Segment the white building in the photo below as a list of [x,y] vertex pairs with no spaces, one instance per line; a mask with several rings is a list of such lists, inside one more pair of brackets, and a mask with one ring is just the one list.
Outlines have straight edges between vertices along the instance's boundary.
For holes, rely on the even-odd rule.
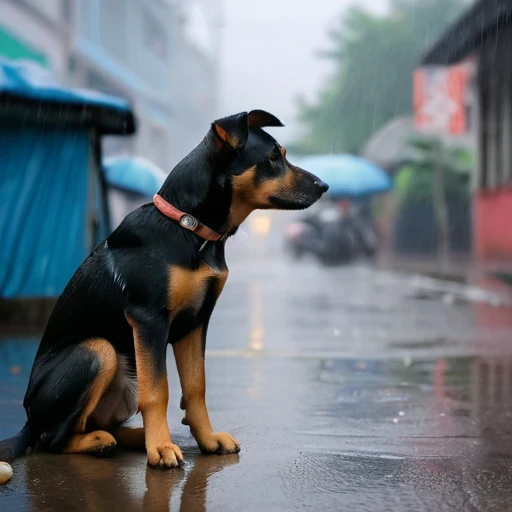
[[70,26],[71,2],[63,0],[1,0],[0,5],[0,56],[21,59],[31,58],[50,68],[58,80],[65,81],[67,74],[67,42]]
[[[68,85],[91,88],[125,97],[132,103],[139,121],[137,135],[131,139],[105,140],[104,150],[106,154],[124,153],[145,156],[167,171],[200,140],[217,114],[218,85],[217,80],[220,51],[221,16],[218,0],[3,0],[0,4],[0,56],[2,52],[2,30],[27,47],[26,55],[33,52],[35,60],[44,61],[60,81]],[[4,50],[8,57],[16,57],[16,50]],[[15,46],[8,41],[4,46]]]

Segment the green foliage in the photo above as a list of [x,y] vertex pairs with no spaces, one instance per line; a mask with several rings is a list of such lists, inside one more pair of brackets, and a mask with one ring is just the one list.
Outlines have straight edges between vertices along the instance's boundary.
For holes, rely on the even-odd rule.
[[314,103],[309,105],[303,100],[299,100],[299,117],[306,129],[304,137],[294,145],[295,150],[304,153],[344,152],[357,153],[372,134],[394,117],[410,113],[412,108],[412,75],[422,53],[439,35],[449,22],[461,13],[467,2],[463,0],[393,0],[389,14],[385,16],[374,15],[356,6],[347,11],[337,29],[328,34],[332,47],[320,55],[334,61],[334,72]]
[[512,286],[512,273],[501,271],[497,271],[499,272],[494,272],[489,275],[494,278],[501,281],[510,286]]
[[410,141],[410,145],[414,149],[415,159],[401,168],[395,178],[395,188],[402,198],[415,201],[427,201],[432,200],[434,178],[434,174],[441,160],[444,170],[444,187],[446,195],[467,195],[470,191],[470,178],[473,164],[472,155],[468,150],[457,147],[446,147],[440,139],[432,137],[418,137]]

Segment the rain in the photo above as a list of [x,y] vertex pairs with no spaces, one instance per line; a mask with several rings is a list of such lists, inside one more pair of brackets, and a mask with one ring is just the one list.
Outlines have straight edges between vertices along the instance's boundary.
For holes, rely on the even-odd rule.
[[0,511],[252,511],[324,510],[389,511],[509,511],[511,502],[512,410],[512,80],[512,0],[319,0],[307,3],[290,0],[53,0],[45,2],[2,0],[0,10]]

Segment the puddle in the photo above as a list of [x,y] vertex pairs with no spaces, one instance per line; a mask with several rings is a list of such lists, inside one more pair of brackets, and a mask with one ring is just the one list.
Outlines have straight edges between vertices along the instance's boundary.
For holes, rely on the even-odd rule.
[[31,369],[38,347],[39,339],[27,338],[10,338],[6,339],[0,339],[0,379],[15,379],[27,381],[30,374]]

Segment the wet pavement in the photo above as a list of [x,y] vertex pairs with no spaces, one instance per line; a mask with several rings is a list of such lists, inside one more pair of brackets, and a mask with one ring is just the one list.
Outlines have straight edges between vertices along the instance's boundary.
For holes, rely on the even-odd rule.
[[[328,270],[308,261],[290,264],[274,241],[255,248],[254,232],[228,247],[230,277],[210,325],[207,356],[208,402],[214,427],[231,432],[243,446],[237,456],[201,456],[186,427],[181,424],[180,391],[173,361],[169,363],[171,398],[169,420],[175,442],[183,448],[186,462],[182,469],[165,472],[146,468],[144,453],[122,452],[111,459],[95,459],[88,456],[32,454],[13,463],[14,479],[0,490],[0,511],[167,511],[338,510],[377,511],[510,511],[512,500],[512,311],[501,299],[408,275],[376,270],[362,264]],[[21,404],[36,343],[18,340],[19,351],[5,349],[11,342],[0,342],[0,438],[15,433],[25,420]]]

